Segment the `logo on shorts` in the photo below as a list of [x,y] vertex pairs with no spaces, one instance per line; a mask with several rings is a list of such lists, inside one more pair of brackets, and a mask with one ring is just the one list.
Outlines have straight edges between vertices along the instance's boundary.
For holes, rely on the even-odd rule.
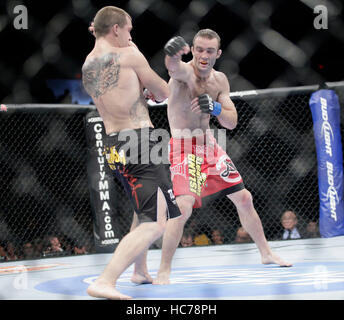
[[223,180],[227,182],[233,183],[241,181],[241,177],[239,173],[233,163],[227,155],[222,155],[216,165],[216,168],[219,172],[221,169],[220,175]]
[[173,180],[175,175],[179,175],[184,177],[185,179],[186,177],[186,171],[187,159],[184,159],[182,163],[175,165],[170,167],[171,176],[171,180]]
[[169,194],[171,200],[174,205],[177,205],[176,199],[172,189],[168,189],[167,191]]
[[120,163],[124,165],[126,164],[126,160],[124,152],[124,150],[120,150],[119,153],[114,146],[110,148],[109,149],[108,151],[107,149],[106,158],[110,168],[113,170],[116,170],[115,163]]
[[199,197],[201,194],[201,190],[206,180],[206,174],[201,172],[201,165],[203,162],[203,158],[197,156],[193,154],[188,154],[188,165],[189,185],[190,191],[198,195]]

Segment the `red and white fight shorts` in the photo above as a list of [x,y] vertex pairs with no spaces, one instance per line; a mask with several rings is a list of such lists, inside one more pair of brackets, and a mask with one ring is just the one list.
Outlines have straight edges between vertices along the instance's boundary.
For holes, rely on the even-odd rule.
[[171,138],[169,147],[170,147],[169,157],[171,165],[170,169],[173,186],[173,190],[176,197],[182,195],[192,195],[196,200],[193,208],[199,208],[204,204],[221,196],[227,195],[236,192],[245,188],[242,177],[237,170],[232,161],[223,149],[217,144],[216,140],[210,133],[200,136],[189,138]]

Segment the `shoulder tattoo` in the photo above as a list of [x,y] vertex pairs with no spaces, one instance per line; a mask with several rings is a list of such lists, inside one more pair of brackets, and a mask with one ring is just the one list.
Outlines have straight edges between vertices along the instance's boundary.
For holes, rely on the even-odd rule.
[[84,64],[82,68],[82,78],[84,87],[88,94],[93,97],[98,98],[105,94],[107,91],[116,87],[118,83],[120,72],[120,66],[119,62],[120,54],[114,53],[110,53],[98,58],[92,59],[91,61]]

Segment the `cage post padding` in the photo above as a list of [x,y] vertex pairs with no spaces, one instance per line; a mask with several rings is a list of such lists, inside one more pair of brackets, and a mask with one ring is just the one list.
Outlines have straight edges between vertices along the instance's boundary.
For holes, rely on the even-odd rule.
[[340,127],[340,106],[338,98],[334,90],[323,89],[315,92],[311,95],[310,102],[317,155],[318,171],[318,181],[320,205],[319,222],[320,233],[322,237],[330,237],[344,235],[344,215],[343,192],[343,158]]
[[115,223],[118,216],[116,201],[118,196],[115,189],[115,183],[114,178],[109,170],[104,152],[104,138],[106,134],[103,122],[97,111],[93,111],[86,114],[85,121],[85,125],[87,145],[87,166],[88,184],[90,195],[91,208],[94,219],[94,232],[95,248],[97,252],[113,252],[119,240],[118,224]]

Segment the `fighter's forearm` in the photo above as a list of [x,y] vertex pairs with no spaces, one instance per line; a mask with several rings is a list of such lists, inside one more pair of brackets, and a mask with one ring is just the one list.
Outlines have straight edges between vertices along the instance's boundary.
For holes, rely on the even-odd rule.
[[238,120],[237,110],[231,108],[227,108],[223,106],[222,108],[222,112],[217,116],[218,120],[222,126],[230,130],[233,130],[237,126]]
[[165,59],[165,63],[166,67],[170,73],[174,73],[179,71],[180,69],[181,71],[181,60],[178,56],[178,58],[172,57],[166,55]]

